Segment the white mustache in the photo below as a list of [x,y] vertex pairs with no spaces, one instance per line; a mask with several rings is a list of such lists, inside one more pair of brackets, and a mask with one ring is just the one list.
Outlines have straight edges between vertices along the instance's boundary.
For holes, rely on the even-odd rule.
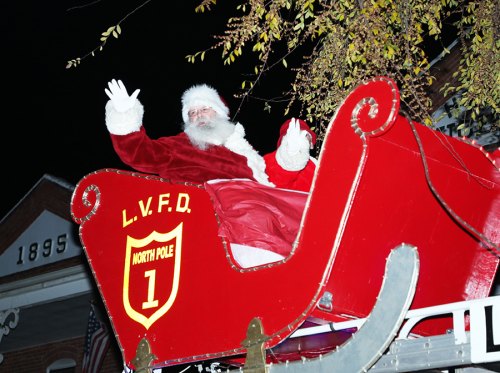
[[227,120],[219,118],[210,119],[198,118],[197,119],[185,125],[185,132],[188,136],[194,145],[201,149],[205,149],[211,145],[223,145],[227,138],[233,133],[235,124]]

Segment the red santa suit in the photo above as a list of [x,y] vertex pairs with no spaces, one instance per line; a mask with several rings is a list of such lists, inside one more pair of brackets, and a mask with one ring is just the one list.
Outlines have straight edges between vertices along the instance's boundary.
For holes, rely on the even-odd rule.
[[[179,133],[178,135],[153,139],[148,136],[142,124],[143,106],[136,97],[128,96],[124,87],[117,88],[119,83],[110,86],[115,88],[115,92],[109,94],[114,100],[109,100],[106,106],[106,124],[111,136],[112,143],[117,154],[123,162],[138,171],[158,175],[172,181],[176,181],[202,183],[208,180],[217,179],[247,178],[263,184],[272,186],[265,171],[265,163],[263,159],[245,138],[245,132],[243,126],[238,123],[234,124],[234,131],[223,142],[217,141],[203,149],[193,144],[186,132]],[[206,85],[200,85],[189,88],[182,96],[183,109],[182,113],[185,123],[189,122],[188,111],[191,107],[209,106],[224,119],[228,119],[229,109],[225,105],[214,89]],[[128,105],[124,111],[118,110],[116,102],[123,91],[129,100]]]
[[[156,174],[164,178],[174,181],[183,181],[200,183],[213,179],[247,178],[269,185],[264,168],[262,161],[259,168],[258,155],[250,151],[245,155],[238,153],[243,147],[235,151],[231,150],[226,146],[214,145],[202,150],[192,144],[188,136],[183,132],[177,135],[155,139],[149,138],[143,126],[139,130],[126,135],[119,135],[111,134],[112,143],[116,152],[123,162],[138,171],[147,173]],[[235,143],[246,141],[236,131],[233,139]],[[254,170],[250,167],[255,162]]]

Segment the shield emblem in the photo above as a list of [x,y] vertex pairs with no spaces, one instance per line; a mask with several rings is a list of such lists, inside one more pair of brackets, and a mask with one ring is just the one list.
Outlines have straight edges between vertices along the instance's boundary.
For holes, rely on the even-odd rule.
[[181,222],[176,228],[167,233],[159,233],[154,231],[145,238],[139,239],[127,236],[123,286],[123,305],[128,316],[148,329],[155,322],[168,312],[175,300],[179,286],[182,243],[182,233],[183,223]]

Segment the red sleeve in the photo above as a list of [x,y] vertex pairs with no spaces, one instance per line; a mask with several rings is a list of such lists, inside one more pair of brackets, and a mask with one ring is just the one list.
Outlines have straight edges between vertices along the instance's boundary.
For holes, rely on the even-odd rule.
[[246,178],[253,179],[253,174],[247,163],[247,159],[243,156],[232,151],[222,146],[213,146],[201,150],[193,145],[184,131],[174,136],[161,137],[157,139],[152,139],[148,137],[143,127],[139,131],[124,135],[110,135],[116,152],[123,162],[138,171],[158,175],[167,179],[177,181],[202,182],[212,179],[221,178]]
[[[113,146],[117,154],[123,162],[138,171],[155,174],[159,174],[159,168],[169,164],[172,158],[174,152],[175,146],[174,136],[170,138],[163,138],[161,143],[156,140],[150,139],[146,133],[145,129],[141,126],[140,130],[126,135],[117,135],[111,134],[111,138]],[[169,148],[166,142],[172,142]],[[171,148],[172,152],[165,150]]]
[[276,151],[265,155],[264,159],[266,163],[266,172],[269,176],[269,180],[274,183],[277,187],[302,191],[309,192],[311,186],[316,166],[310,159],[305,168],[299,171],[289,171],[285,170],[277,163],[275,155]]

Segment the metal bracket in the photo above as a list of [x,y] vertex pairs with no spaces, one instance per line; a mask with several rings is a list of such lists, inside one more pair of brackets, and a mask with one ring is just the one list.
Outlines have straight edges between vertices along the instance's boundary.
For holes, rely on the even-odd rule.
[[151,352],[151,348],[149,342],[146,338],[142,338],[139,343],[136,351],[136,355],[132,361],[135,368],[134,373],[152,373],[152,369],[150,367],[151,362],[158,358],[153,354]]
[[247,331],[247,338],[241,343],[247,350],[246,358],[243,370],[247,373],[267,373],[264,344],[265,340],[268,338],[263,332],[263,326],[261,320],[258,318],[253,318],[249,324]]
[[317,306],[320,310],[328,312],[331,312],[333,308],[333,296],[331,292],[325,291],[325,292],[322,296]]

